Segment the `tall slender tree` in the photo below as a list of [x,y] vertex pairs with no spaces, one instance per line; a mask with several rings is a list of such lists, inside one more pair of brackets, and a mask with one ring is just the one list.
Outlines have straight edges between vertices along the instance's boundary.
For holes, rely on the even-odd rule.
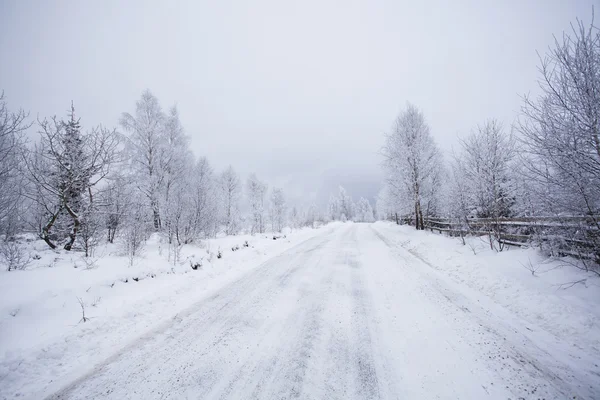
[[415,227],[419,229],[424,229],[423,205],[425,195],[433,192],[434,179],[441,165],[441,155],[430,133],[430,129],[426,122],[422,112],[409,103],[405,110],[397,117],[392,130],[386,137],[386,141],[382,151],[384,157],[387,176],[387,183],[394,192],[401,193],[399,197],[405,201],[409,199],[412,203]]

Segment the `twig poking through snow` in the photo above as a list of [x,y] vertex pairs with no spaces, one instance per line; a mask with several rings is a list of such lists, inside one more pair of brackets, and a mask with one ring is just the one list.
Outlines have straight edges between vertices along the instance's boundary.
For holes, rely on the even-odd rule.
[[582,284],[587,287],[586,282],[587,282],[587,278],[585,278],[583,279],[571,282],[569,282],[558,285],[558,289],[562,289],[565,290],[574,286],[581,283]]
[[521,263],[521,265],[529,271],[531,272],[532,276],[536,276],[536,273],[539,269],[539,265],[535,265],[531,262],[530,258],[527,263],[528,264],[525,264]]
[[83,320],[84,323],[88,321],[89,319],[85,314],[85,305],[82,299],[78,297],[77,298],[82,310],[82,317],[80,321],[79,320],[80,324]]

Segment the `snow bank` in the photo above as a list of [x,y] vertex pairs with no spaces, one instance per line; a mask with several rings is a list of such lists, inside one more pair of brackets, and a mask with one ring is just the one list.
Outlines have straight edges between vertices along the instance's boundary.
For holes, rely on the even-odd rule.
[[[55,390],[88,370],[146,332],[166,321],[177,317],[178,313],[255,268],[265,261],[310,238],[332,228],[323,227],[317,230],[303,229],[288,233],[285,238],[274,240],[272,235],[245,235],[212,239],[201,244],[183,246],[179,263],[169,262],[168,246],[156,237],[149,239],[142,255],[130,267],[128,258],[122,254],[120,246],[108,244],[97,249],[93,265],[80,254],[61,251],[50,251],[42,241],[30,242],[31,252],[39,257],[24,271],[0,271],[0,398],[38,398]],[[88,322],[82,322],[82,311],[79,299],[83,302]],[[192,269],[191,265],[199,262],[203,265],[197,270]],[[216,258],[220,250],[222,258]]]
[[577,269],[567,263],[575,260],[545,258],[535,248],[524,249],[512,247],[502,252],[496,252],[490,249],[486,239],[474,237],[467,238],[467,245],[462,245],[459,239],[385,222],[378,222],[372,227],[396,247],[405,250],[422,261],[421,265],[426,271],[478,304],[489,314],[501,318],[524,338],[576,368],[583,368],[595,373],[600,355],[600,280],[596,275]]

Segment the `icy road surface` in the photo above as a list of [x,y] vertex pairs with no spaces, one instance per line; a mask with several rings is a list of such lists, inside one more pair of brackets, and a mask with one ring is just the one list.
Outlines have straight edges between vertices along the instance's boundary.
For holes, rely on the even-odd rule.
[[519,320],[504,309],[490,311],[485,300],[462,294],[459,287],[437,275],[425,262],[400,245],[395,245],[372,224],[345,224],[306,241],[268,262],[181,314],[169,325],[149,333],[61,391],[49,397],[55,399],[404,399],[532,399],[600,398],[600,390],[585,372],[569,361],[536,343]]

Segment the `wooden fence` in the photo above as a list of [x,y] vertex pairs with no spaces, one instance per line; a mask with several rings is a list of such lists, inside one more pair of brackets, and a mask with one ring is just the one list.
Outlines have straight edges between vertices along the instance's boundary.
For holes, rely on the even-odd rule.
[[[562,216],[560,217],[529,217],[492,219],[488,218],[469,218],[460,220],[444,218],[426,218],[424,222],[426,229],[458,237],[463,237],[468,235],[485,236],[495,240],[502,245],[511,245],[515,246],[532,245],[537,246],[559,255],[570,255],[575,257],[592,259],[596,262],[600,262],[600,232],[596,221],[600,221],[600,217],[570,216]],[[414,218],[404,217],[402,222],[414,225]]]

